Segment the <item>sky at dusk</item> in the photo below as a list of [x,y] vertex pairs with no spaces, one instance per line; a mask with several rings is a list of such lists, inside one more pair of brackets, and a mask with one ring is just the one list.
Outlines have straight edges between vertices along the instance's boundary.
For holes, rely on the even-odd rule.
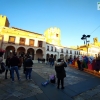
[[89,38],[90,42],[93,42],[93,38],[97,36],[100,42],[100,10],[97,10],[97,2],[100,2],[100,0],[0,0],[0,14],[7,16],[10,23],[10,27],[15,27],[30,31],[38,33],[43,34],[45,30],[51,27],[56,27],[60,28],[61,32],[61,41],[62,45],[67,46],[72,46],[83,45],[84,43],[81,39],[81,38],[83,34],[90,35],[92,36]]

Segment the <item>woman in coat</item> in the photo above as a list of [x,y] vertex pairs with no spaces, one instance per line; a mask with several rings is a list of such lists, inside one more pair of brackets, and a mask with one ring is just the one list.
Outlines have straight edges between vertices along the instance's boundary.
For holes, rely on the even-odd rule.
[[64,67],[67,67],[67,65],[62,59],[58,59],[57,63],[56,61],[55,64],[55,68],[57,79],[57,86],[58,90],[61,82],[61,89],[64,89],[64,78],[66,77],[66,73]]

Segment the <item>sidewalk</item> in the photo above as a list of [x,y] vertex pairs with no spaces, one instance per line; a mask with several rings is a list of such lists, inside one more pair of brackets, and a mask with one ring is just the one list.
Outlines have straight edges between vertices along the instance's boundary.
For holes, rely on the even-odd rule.
[[[41,64],[34,64],[32,75],[32,81],[26,81],[22,69],[20,70],[21,80],[22,81],[18,81],[17,78],[15,80],[15,81],[16,82],[12,83],[10,78],[9,77],[6,81],[4,78],[4,73],[0,75],[0,100],[100,100],[100,78],[98,78],[89,74],[83,72],[70,67],[67,67],[66,69],[67,77],[65,79],[65,88],[64,90],[58,89],[56,88],[56,84],[49,84],[45,87],[44,88],[41,84],[41,82],[45,82],[48,78],[48,75],[55,74],[54,67],[50,67],[49,65]],[[15,76],[16,77],[16,74]]]

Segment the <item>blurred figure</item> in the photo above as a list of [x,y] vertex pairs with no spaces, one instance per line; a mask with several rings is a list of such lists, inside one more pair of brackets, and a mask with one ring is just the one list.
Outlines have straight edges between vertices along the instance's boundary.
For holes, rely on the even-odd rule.
[[52,67],[54,64],[54,58],[52,57],[49,59],[50,63],[50,67]]
[[48,66],[49,62],[49,58],[46,59],[46,63]]
[[11,59],[10,61],[11,69],[11,74],[12,82],[14,82],[14,70],[16,72],[18,80],[20,80],[18,68],[18,64],[20,63],[19,58],[18,59],[16,52]]
[[78,69],[81,70],[81,63],[78,57],[77,61]]
[[20,69],[23,63],[23,57],[21,55],[19,58],[20,63],[18,65],[18,69]]
[[33,62],[30,56],[28,56],[25,62],[26,69],[26,73],[25,74],[27,80],[28,78],[29,75],[29,79],[32,80],[31,77],[32,68]]
[[26,68],[25,63],[27,59],[27,55],[25,55],[23,62],[23,71],[24,75],[26,72]]
[[40,63],[40,58],[38,58],[38,63]]
[[11,59],[9,55],[6,60],[6,68],[5,75],[5,79],[7,79],[7,77],[8,69],[10,72],[10,77],[11,79],[11,74],[10,63],[10,59]]
[[95,69],[95,70],[99,72],[100,70],[100,55],[96,58]]
[[5,51],[1,49],[0,50],[0,65],[1,69],[0,67],[0,73],[3,73],[5,71],[5,67],[3,61],[3,55]]
[[67,67],[66,63],[61,59],[58,59],[56,63],[55,61],[55,68],[57,79],[57,86],[58,90],[61,82],[61,89],[64,89],[64,79],[66,76],[66,72],[64,68],[65,67]]

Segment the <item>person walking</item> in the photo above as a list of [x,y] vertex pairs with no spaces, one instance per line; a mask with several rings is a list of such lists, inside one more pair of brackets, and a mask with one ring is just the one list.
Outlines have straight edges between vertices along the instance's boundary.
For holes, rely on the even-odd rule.
[[78,57],[77,60],[78,70],[81,70],[81,63]]
[[56,63],[55,61],[55,68],[57,79],[57,86],[58,90],[61,82],[61,89],[64,89],[64,78],[66,77],[66,73],[64,67],[67,67],[67,65],[62,59],[58,59]]
[[26,70],[25,76],[27,81],[28,77],[29,75],[29,80],[32,80],[31,77],[32,68],[33,62],[30,56],[28,56],[25,62]]
[[26,72],[26,68],[25,63],[27,59],[27,55],[25,55],[23,62],[23,71],[24,75]]
[[14,70],[16,72],[18,80],[20,80],[19,74],[18,65],[20,63],[19,58],[18,59],[16,52],[11,59],[10,61],[11,69],[11,74],[12,82],[14,82]]
[[23,63],[23,57],[21,56],[19,56],[19,59],[20,63],[18,65],[18,69],[21,69],[21,67]]
[[10,72],[10,77],[11,79],[11,74],[10,63],[10,59],[11,59],[9,55],[6,60],[6,68],[5,75],[5,79],[7,79],[7,74],[9,70]]

